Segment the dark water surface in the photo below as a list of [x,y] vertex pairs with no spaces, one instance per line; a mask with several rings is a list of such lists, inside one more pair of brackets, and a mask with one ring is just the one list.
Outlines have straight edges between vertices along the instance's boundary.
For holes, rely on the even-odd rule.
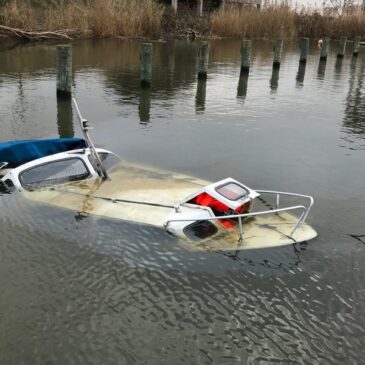
[[[74,43],[74,93],[84,114],[94,125],[93,137],[97,145],[109,148],[128,160],[214,180],[231,176],[254,188],[299,192],[315,196],[315,206],[308,220],[320,234],[314,241],[280,248],[224,254],[213,252],[189,252],[173,237],[157,229],[89,216],[27,201],[21,194],[0,192],[0,364],[268,364],[365,364],[365,276],[363,263],[365,258],[365,48],[356,59],[349,52],[343,60],[337,60],[335,42],[326,64],[319,63],[318,49],[312,47],[306,68],[300,67],[297,44],[286,45],[280,73],[271,73],[272,43],[253,41],[253,60],[249,78],[239,77],[239,41],[221,40],[211,42],[211,59],[207,83],[197,84],[195,66],[196,43],[182,41],[154,43],[153,87],[149,90],[139,88],[138,41],[79,41]],[[61,136],[81,136],[74,113],[67,102],[57,103],[55,89],[55,45],[42,43],[23,46],[5,43],[0,48],[0,141]]]

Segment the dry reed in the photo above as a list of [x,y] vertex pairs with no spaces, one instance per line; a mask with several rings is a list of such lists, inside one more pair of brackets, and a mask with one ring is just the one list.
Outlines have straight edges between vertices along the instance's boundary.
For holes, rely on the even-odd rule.
[[161,21],[164,10],[162,6],[158,4],[153,0],[90,0],[86,2],[79,0],[69,1],[65,3],[59,3],[52,6],[44,7],[34,7],[22,1],[16,0],[11,0],[2,10],[2,24],[7,26],[20,28],[26,30],[39,30],[76,29],[82,32],[87,32],[94,37],[105,37],[122,36],[129,37],[158,36],[161,31]]
[[302,10],[294,9],[286,3],[280,4],[267,4],[263,10],[259,11],[252,9],[232,7],[227,7],[218,11],[211,16],[211,33],[218,36],[235,37],[263,37],[272,38],[276,37],[285,38],[291,38],[299,36],[317,37],[328,36],[335,38],[342,36],[346,36],[351,38],[357,35],[365,37],[365,14],[358,13],[350,14],[346,14],[338,17],[322,16],[318,11]]
[[295,19],[293,11],[285,3],[280,5],[270,5],[259,11],[255,9],[239,8],[233,6],[222,9],[212,15],[211,22],[212,27],[211,30],[213,34],[222,36],[237,37],[273,37],[290,38],[295,36]]
[[164,32],[183,35],[191,28],[203,35],[209,35],[240,38],[244,37],[289,38],[300,36],[316,37],[327,36],[334,38],[345,36],[352,38],[356,35],[365,36],[365,13],[347,14],[338,17],[322,16],[318,10],[302,9],[294,9],[287,0],[279,3],[274,0],[266,0],[262,11],[234,6],[228,6],[213,13],[208,17],[198,17],[181,11],[176,15],[154,0],[7,0],[6,5],[0,7],[1,24],[12,27],[35,31],[42,30],[75,29],[92,37],[113,37],[117,36],[132,37],[158,37]]

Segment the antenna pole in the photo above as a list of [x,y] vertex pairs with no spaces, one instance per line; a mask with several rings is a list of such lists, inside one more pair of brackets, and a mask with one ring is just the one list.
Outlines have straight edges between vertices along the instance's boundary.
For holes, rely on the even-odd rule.
[[96,164],[94,167],[101,178],[104,180],[108,179],[109,177],[103,165],[99,155],[96,150],[94,145],[91,139],[89,134],[89,130],[92,129],[89,124],[88,120],[82,117],[81,113],[75,98],[73,98],[73,102],[75,106],[80,123],[81,129],[82,130],[85,137],[85,139],[93,157],[95,158]]

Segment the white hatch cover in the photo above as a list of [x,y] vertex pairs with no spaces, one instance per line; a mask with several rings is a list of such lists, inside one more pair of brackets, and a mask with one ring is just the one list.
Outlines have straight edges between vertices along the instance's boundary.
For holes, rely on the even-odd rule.
[[254,199],[260,195],[260,194],[246,186],[237,181],[232,178],[226,178],[226,179],[216,182],[205,187],[202,190],[214,198],[223,203],[230,208],[234,210],[242,205],[247,202]]

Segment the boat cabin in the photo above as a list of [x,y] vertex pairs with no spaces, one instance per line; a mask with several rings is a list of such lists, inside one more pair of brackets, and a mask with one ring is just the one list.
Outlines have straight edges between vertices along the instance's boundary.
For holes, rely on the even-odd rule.
[[[91,150],[87,148],[85,140],[77,138],[65,138],[61,139],[57,139],[14,141],[12,142],[0,143],[0,177],[7,187],[14,188],[19,191],[26,190],[30,191],[41,188],[69,182],[83,180],[98,176],[97,169],[97,163],[93,157]],[[108,150],[98,149],[99,156],[107,167],[111,165],[111,160],[115,161],[115,155]]]

